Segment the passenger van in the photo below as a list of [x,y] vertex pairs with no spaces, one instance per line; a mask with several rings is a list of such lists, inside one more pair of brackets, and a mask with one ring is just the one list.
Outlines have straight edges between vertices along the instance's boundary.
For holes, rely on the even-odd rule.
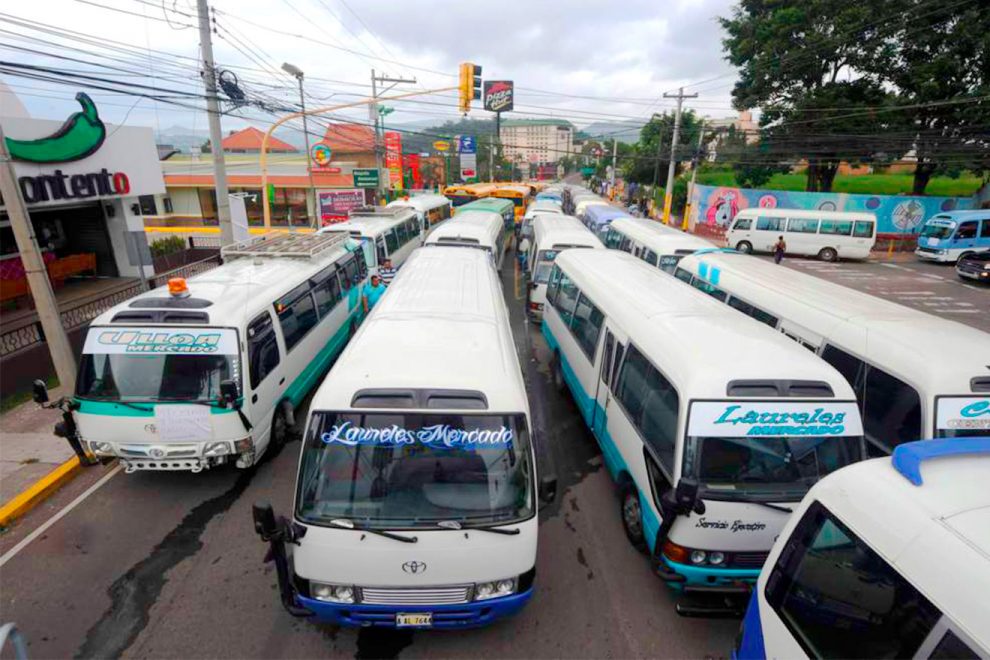
[[915,253],[920,259],[954,263],[962,256],[990,248],[990,210],[957,211],[941,213],[927,220],[921,229]]
[[366,242],[369,247],[367,251],[370,255],[372,272],[377,273],[378,269],[386,259],[391,259],[394,268],[399,268],[414,249],[421,246],[424,238],[423,229],[416,211],[411,208],[401,206],[385,207],[376,207],[370,206],[352,210],[348,220],[320,229],[319,232],[334,231],[347,231],[351,237]]
[[357,245],[341,232],[311,234],[272,233],[221,249],[225,264],[187,279],[170,279],[168,290],[154,289],[111,308],[93,320],[84,342],[75,390],[75,422],[89,452],[98,458],[117,458],[128,472],[143,470],[187,470],[196,472],[232,462],[242,469],[256,464],[269,448],[282,446],[295,419],[295,409],[321,378],[357,328],[362,316],[361,291],[368,269]]
[[490,254],[496,269],[500,272],[504,259],[506,236],[502,219],[498,214],[485,211],[460,211],[455,220],[438,227],[426,238],[425,246],[458,246],[475,248],[484,250]]
[[715,250],[683,257],[674,275],[733,308],[774,328],[834,366],[852,385],[858,400],[871,456],[887,454],[898,444],[927,437],[960,437],[990,433],[990,400],[990,335],[966,325],[937,317],[791,269],[782,278],[780,267],[769,262],[726,251]]
[[490,197],[496,189],[496,186],[492,184],[457,184],[446,186],[443,193],[451,202],[453,207],[457,207],[483,198]]
[[532,238],[533,232],[533,222],[538,215],[563,215],[563,211],[560,203],[549,200],[540,200],[538,199],[529,206],[525,214],[519,227],[519,233],[520,241],[523,237]]
[[448,219],[452,216],[452,208],[450,200],[443,195],[433,194],[425,194],[401,198],[389,203],[387,207],[398,207],[411,208],[416,212],[419,219],[423,235],[427,235],[431,229],[441,222]]
[[715,246],[708,241],[694,235],[674,229],[660,222],[625,216],[613,219],[607,229],[604,241],[606,247],[626,252],[669,274],[673,274],[681,258],[700,249],[711,249]]
[[891,458],[880,458],[844,468],[820,481],[809,492],[777,540],[753,594],[732,656],[737,659],[790,658],[990,658],[990,613],[987,601],[990,581],[990,438],[965,440],[929,440],[899,445]]
[[612,205],[606,200],[596,195],[589,195],[576,199],[574,203],[573,215],[583,222],[584,215],[587,209],[594,206],[611,207]]
[[527,258],[527,264],[529,281],[527,287],[527,312],[531,321],[538,322],[542,317],[546,296],[546,287],[554,260],[562,251],[573,248],[581,248],[604,249],[603,244],[584,226],[575,217],[562,215],[539,215],[534,221],[533,238]]
[[515,225],[515,208],[510,200],[490,197],[471,202],[455,209],[455,216],[461,212],[474,211],[492,212],[497,214],[502,218],[506,232],[511,232]]
[[[612,250],[568,250],[557,258],[550,279],[542,330],[551,352],[551,377],[558,387],[570,389],[583,418],[600,445],[606,467],[621,491],[619,512],[627,536],[636,547],[648,548],[657,574],[689,599],[707,595],[745,596],[793,508],[820,477],[864,458],[862,428],[852,389],[835,369],[757,322],[736,318],[730,311],[630,255]],[[723,604],[692,605],[683,598],[677,608],[681,614],[722,614]]]
[[813,211],[779,208],[746,208],[737,213],[726,236],[727,244],[740,252],[771,252],[779,237],[783,236],[786,243],[787,255],[817,256],[824,261],[834,262],[841,258],[864,259],[868,257],[876,241],[876,219],[874,214],[817,210]]
[[551,500],[556,482],[549,476],[538,482],[528,400],[500,284],[489,255],[481,250],[439,246],[417,250],[404,266],[314,396],[302,446],[291,522],[277,523],[269,505],[256,508],[256,527],[273,546],[283,603],[292,614],[335,625],[424,628],[459,628],[483,625],[519,611],[534,593],[539,498]]

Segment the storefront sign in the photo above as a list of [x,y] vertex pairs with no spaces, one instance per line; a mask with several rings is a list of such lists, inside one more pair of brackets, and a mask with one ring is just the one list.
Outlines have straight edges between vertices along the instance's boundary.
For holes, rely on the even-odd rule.
[[326,225],[347,220],[350,211],[365,204],[364,189],[349,189],[346,190],[318,191],[318,202],[321,224]]
[[352,170],[353,184],[356,188],[378,188],[379,184],[379,170],[372,168],[356,168]]
[[385,164],[389,174],[389,183],[395,190],[402,189],[402,159],[401,136],[399,132],[393,131],[389,131],[385,133]]
[[442,140],[438,140],[433,143],[433,148],[437,151],[444,152],[450,149],[450,143]]
[[936,427],[940,430],[965,431],[984,431],[990,434],[990,397],[939,397],[937,404]]
[[83,352],[90,354],[160,354],[164,355],[185,354],[209,354],[236,355],[238,351],[237,335],[233,329],[187,329],[179,331],[164,331],[160,329],[93,329],[88,333]]
[[514,94],[513,85],[513,81],[485,81],[484,86],[484,109],[493,112],[507,112],[513,110],[513,98]]
[[330,164],[332,155],[331,149],[325,144],[320,143],[313,146],[311,152],[312,159],[315,165],[320,168],[325,168]]
[[724,437],[849,436],[862,435],[862,427],[856,403],[793,403],[780,401],[748,402],[695,402],[691,407],[688,435],[706,437]]
[[461,154],[477,154],[477,143],[475,137],[472,135],[461,135],[458,139],[458,152]]
[[436,448],[454,449],[461,448],[505,447],[511,445],[514,433],[512,429],[504,426],[497,429],[469,429],[456,428],[443,424],[432,425],[413,430],[394,425],[383,428],[370,428],[354,426],[349,422],[333,426],[321,435],[321,440],[326,444],[341,444],[347,446],[367,445],[386,446],[394,446],[409,445],[418,443]]
[[474,153],[463,153],[460,157],[460,175],[462,180],[467,180],[477,177],[477,155]]

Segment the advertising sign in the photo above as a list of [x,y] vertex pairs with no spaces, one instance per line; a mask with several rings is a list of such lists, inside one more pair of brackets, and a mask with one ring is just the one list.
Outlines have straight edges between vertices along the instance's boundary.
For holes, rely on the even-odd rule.
[[460,176],[462,180],[466,180],[474,178],[478,176],[477,171],[477,155],[474,153],[465,153],[460,155]]
[[951,431],[980,432],[990,435],[990,397],[977,397],[939,397],[937,403],[936,426],[939,431]]
[[188,354],[205,354],[238,355],[237,335],[235,330],[218,328],[187,328],[180,330],[157,328],[135,329],[112,329],[108,328],[88,332],[82,353],[93,354],[156,354],[165,355]]
[[318,201],[319,213],[322,225],[345,221],[348,217],[350,211],[365,204],[364,189],[349,189],[347,190],[323,190],[318,192]]
[[353,184],[355,188],[378,188],[380,179],[378,170],[374,168],[356,168],[352,170]]
[[402,159],[401,136],[399,132],[393,131],[387,131],[385,134],[385,165],[389,172],[389,181],[391,186],[396,189],[402,189]]
[[332,151],[326,144],[318,143],[312,147],[311,152],[312,160],[316,168],[326,168],[331,163]]
[[863,434],[860,416],[856,403],[816,402],[797,403],[778,401],[759,402],[755,401],[721,402],[694,402],[691,407],[688,435],[704,437],[778,437],[801,436],[857,436]]
[[485,81],[483,97],[484,101],[484,109],[493,112],[505,112],[513,110],[513,81]]
[[471,135],[461,135],[458,139],[458,153],[463,154],[477,154],[477,144],[475,136]]
[[438,140],[433,143],[433,148],[438,151],[445,152],[450,148],[450,143],[442,140]]

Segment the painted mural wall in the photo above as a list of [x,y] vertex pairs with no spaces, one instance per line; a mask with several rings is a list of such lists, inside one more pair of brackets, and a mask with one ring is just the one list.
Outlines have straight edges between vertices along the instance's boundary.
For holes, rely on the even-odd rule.
[[878,234],[907,233],[916,233],[927,219],[940,212],[976,208],[972,197],[921,197],[834,193],[814,193],[708,186],[696,185],[692,196],[690,225],[702,224],[714,228],[725,228],[739,210],[752,207],[859,212],[871,212],[878,218]]

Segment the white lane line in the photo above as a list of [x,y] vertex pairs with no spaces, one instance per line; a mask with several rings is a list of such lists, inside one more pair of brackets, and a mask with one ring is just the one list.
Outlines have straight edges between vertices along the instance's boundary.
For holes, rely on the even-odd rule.
[[118,473],[122,470],[122,465],[119,464],[65,507],[15,545],[0,558],[0,569],[34,540],[43,534],[50,528]]

